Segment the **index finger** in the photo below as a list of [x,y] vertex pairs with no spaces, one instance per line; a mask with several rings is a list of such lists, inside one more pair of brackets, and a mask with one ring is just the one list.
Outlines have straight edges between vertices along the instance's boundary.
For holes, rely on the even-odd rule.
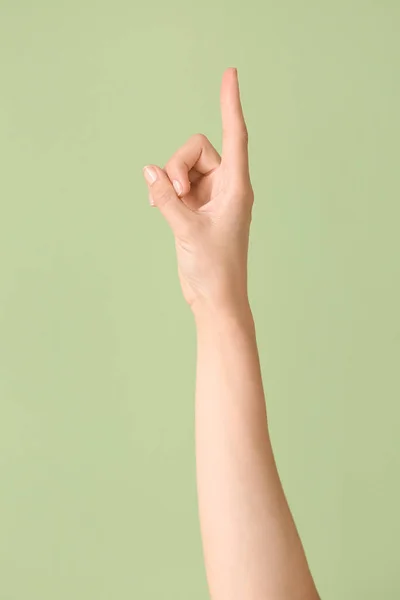
[[222,160],[227,166],[239,171],[243,174],[247,174],[249,169],[248,158],[248,133],[242,109],[238,79],[237,68],[229,68],[224,72],[222,80],[220,96],[222,124]]

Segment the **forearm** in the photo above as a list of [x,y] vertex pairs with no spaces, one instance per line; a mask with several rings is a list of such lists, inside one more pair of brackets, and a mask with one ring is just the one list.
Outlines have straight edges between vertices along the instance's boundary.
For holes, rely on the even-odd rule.
[[269,438],[262,381],[253,319],[249,305],[245,303],[240,308],[227,311],[206,311],[196,316],[197,344],[196,433],[197,474],[200,518],[207,575],[213,600],[314,600],[318,598],[306,561],[303,550],[280,483]]

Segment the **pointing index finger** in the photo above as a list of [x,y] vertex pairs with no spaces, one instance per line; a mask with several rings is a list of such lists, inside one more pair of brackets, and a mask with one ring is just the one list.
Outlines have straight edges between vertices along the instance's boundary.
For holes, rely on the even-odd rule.
[[222,124],[222,161],[234,169],[239,171],[245,175],[248,171],[248,134],[241,103],[237,71],[237,68],[229,68],[224,72],[222,80],[220,96]]

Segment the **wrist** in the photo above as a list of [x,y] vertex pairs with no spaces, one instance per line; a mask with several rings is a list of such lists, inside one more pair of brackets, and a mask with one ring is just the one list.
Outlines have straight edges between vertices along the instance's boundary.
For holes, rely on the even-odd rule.
[[215,302],[203,300],[195,302],[191,307],[197,329],[211,329],[222,326],[232,324],[240,325],[254,329],[254,324],[253,317],[248,297],[247,295],[242,297],[235,297],[228,301],[219,302]]

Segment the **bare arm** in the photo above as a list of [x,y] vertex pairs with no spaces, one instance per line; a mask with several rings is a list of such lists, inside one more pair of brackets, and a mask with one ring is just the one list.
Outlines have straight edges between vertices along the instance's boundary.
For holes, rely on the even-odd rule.
[[223,144],[221,157],[205,136],[194,136],[174,155],[163,169],[153,166],[145,170],[151,203],[159,209],[171,226],[175,239],[180,279],[184,295],[194,314],[197,334],[196,437],[197,480],[201,529],[208,582],[212,600],[319,600],[304,552],[281,485],[270,442],[254,323],[247,296],[247,253],[253,201],[253,193],[249,173],[247,147],[247,131],[241,107],[236,69],[228,69],[224,74],[221,89]]
[[301,543],[284,495],[276,467],[269,437],[253,319],[249,306],[230,310],[203,314],[196,319],[198,356],[197,361],[196,426],[197,468],[199,504],[206,567],[212,598],[216,600],[316,600],[318,596],[310,574]]

